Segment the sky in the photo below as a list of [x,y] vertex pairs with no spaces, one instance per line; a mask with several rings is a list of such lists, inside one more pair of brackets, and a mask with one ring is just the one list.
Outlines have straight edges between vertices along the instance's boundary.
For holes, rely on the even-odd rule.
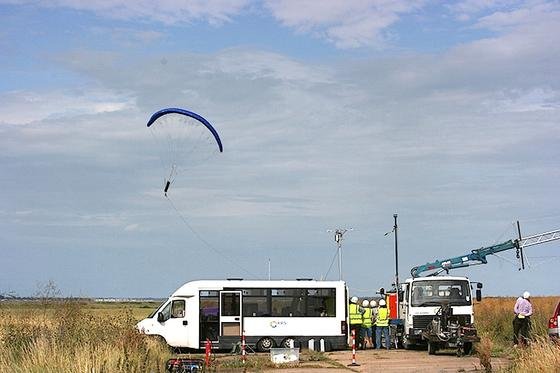
[[[514,223],[519,220],[523,236],[560,229],[560,31],[560,2],[535,0],[474,0],[441,2],[397,0],[167,0],[161,1],[89,0],[0,0],[0,292],[25,296],[38,294],[48,284],[54,284],[64,296],[107,297],[165,297],[188,280],[225,278],[272,279],[315,278],[337,280],[341,274],[353,295],[371,295],[381,287],[389,288],[395,277],[394,245],[393,214],[398,214],[399,278],[407,278],[412,267],[518,237]],[[203,115],[217,129],[225,150],[193,165],[185,159],[166,199],[162,188],[169,171],[159,160],[160,146],[145,126],[152,113],[166,107],[184,108]],[[560,266],[560,240],[526,249],[528,267],[521,272],[514,251],[490,257],[488,264],[452,272],[484,283],[483,294],[501,296],[517,295],[528,289],[533,295],[559,295],[558,283],[550,277]],[[338,266],[335,229],[347,229],[342,241],[341,272]]]

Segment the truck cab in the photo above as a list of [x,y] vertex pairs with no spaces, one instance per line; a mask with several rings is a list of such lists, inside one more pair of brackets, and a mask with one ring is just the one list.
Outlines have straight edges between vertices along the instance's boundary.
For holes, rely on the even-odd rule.
[[[404,348],[408,348],[418,344],[423,344],[427,342],[424,333],[435,319],[439,317],[443,306],[449,306],[455,322],[462,327],[470,326],[474,323],[473,302],[471,283],[467,277],[436,276],[428,277],[419,277],[407,279],[401,286],[401,292],[399,312],[399,317],[403,322],[403,329],[401,342]],[[478,287],[476,299],[480,298],[480,286]]]

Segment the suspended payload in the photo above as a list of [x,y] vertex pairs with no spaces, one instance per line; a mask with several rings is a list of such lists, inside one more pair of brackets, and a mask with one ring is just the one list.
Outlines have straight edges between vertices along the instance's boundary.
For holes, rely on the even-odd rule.
[[164,193],[167,197],[168,190],[178,174],[184,170],[202,164],[216,154],[224,151],[219,135],[210,122],[200,115],[184,109],[176,108],[167,108],[157,111],[152,115],[147,124],[157,142],[163,167],[168,170],[168,176],[164,182]]

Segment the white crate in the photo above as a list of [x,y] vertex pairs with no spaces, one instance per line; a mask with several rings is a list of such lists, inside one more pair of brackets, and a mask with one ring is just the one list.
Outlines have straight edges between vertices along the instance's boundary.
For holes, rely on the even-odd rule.
[[276,364],[299,362],[299,348],[271,348],[270,351],[271,361]]

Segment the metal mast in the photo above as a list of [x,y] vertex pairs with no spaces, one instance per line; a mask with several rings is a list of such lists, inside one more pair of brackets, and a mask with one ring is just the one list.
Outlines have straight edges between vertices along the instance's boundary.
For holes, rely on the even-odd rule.
[[399,281],[398,260],[398,228],[397,219],[398,215],[396,213],[393,215],[394,219],[394,228],[393,226],[394,234],[395,258],[395,286],[398,293],[399,287]]
[[[354,230],[351,228],[339,228],[334,230],[334,239],[337,245],[338,266],[339,272],[339,280],[343,281],[342,280],[342,243],[344,234],[348,231]],[[328,230],[331,231],[332,233],[332,230]]]

